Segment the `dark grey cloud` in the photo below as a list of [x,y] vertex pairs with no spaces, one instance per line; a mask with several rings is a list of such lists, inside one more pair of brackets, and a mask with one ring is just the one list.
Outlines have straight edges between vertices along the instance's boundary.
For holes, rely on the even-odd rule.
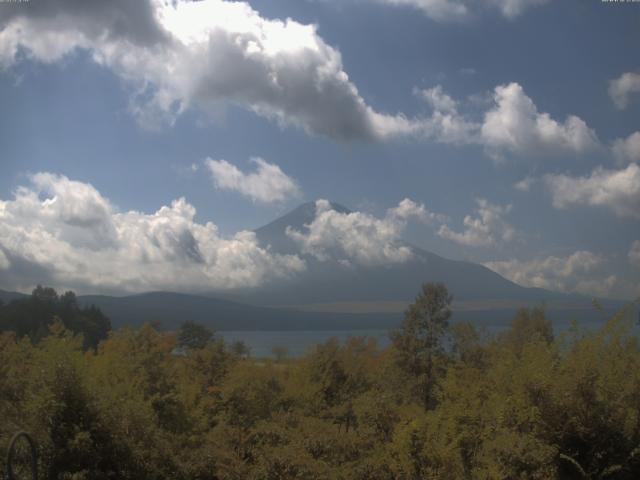
[[77,29],[89,37],[95,39],[100,38],[112,41],[124,39],[138,45],[152,45],[167,39],[168,35],[159,24],[155,16],[155,6],[153,0],[34,0],[23,3],[0,2],[0,27],[5,27],[14,20],[27,19],[44,29],[54,28],[61,30]]

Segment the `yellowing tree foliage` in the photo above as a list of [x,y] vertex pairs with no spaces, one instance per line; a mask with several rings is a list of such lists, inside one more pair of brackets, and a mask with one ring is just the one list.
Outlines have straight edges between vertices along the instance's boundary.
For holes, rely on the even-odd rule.
[[443,286],[425,285],[389,348],[382,349],[370,339],[354,338],[341,345],[336,339],[319,345],[303,358],[275,361],[254,358],[199,329],[193,329],[187,350],[177,348],[185,339],[148,326],[115,330],[93,350],[60,319],[53,319],[38,342],[7,331],[0,335],[0,448],[5,449],[12,433],[23,429],[31,432],[40,449],[39,470],[44,479],[176,479],[180,480],[249,479],[620,479],[640,479],[640,348],[631,317],[622,312],[592,332],[577,329],[555,337],[542,309],[522,310],[515,317],[511,329],[492,338],[467,324],[448,325],[450,297]]

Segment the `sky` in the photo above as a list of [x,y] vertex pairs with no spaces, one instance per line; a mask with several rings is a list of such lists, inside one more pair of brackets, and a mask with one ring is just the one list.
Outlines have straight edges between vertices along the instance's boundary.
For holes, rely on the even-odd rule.
[[[136,292],[162,289],[189,291],[204,285],[216,289],[259,285],[304,271],[309,253],[326,261],[330,246],[342,248],[341,262],[384,264],[411,261],[411,253],[398,246],[400,238],[445,257],[479,262],[521,285],[629,300],[640,296],[640,12],[640,3],[591,0],[370,0],[137,1],[29,0],[0,3],[0,289],[27,291],[39,282],[83,292]],[[307,201],[317,202],[317,218],[303,231],[288,232],[300,247],[299,255],[279,255],[258,244],[251,231]],[[355,213],[329,212],[325,200],[342,204]]]

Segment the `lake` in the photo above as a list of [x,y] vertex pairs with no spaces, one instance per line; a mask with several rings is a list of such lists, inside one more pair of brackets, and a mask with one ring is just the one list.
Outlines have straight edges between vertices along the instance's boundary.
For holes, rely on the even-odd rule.
[[330,330],[328,331],[225,331],[217,332],[228,342],[242,341],[250,348],[251,356],[261,358],[273,356],[272,351],[273,347],[287,347],[289,357],[300,357],[304,355],[317,344],[322,343],[335,336],[341,343],[351,337],[364,336],[376,339],[382,347],[389,345],[388,330]]
[[[322,343],[334,336],[342,343],[351,337],[366,337],[376,339],[381,347],[390,345],[389,330],[373,329],[371,330],[338,330],[316,331],[224,331],[216,332],[228,342],[242,341],[250,348],[251,356],[259,358],[273,357],[272,351],[274,347],[287,347],[289,357],[299,357],[304,355],[317,344]],[[500,332],[509,327],[510,322],[484,322],[476,325],[481,325],[488,334],[492,335]],[[594,330],[603,325],[604,321],[590,320],[577,323],[580,328],[589,331]],[[554,331],[557,335],[569,329],[571,325],[571,320],[553,322]]]

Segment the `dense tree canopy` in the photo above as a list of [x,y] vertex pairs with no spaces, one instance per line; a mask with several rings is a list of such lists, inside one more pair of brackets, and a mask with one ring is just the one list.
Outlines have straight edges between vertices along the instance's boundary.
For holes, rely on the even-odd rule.
[[[385,350],[369,339],[353,338],[341,345],[336,339],[319,345],[302,358],[277,361],[256,359],[215,337],[178,355],[179,335],[147,326],[115,330],[95,349],[83,350],[83,341],[60,320],[49,324],[36,343],[9,332],[0,335],[0,448],[5,449],[11,433],[26,428],[39,444],[41,479],[199,479],[369,479],[640,479],[640,347],[630,316],[622,312],[594,331],[573,330],[555,338],[542,309],[519,311],[510,330],[495,336],[483,334],[467,323],[447,325],[450,298],[443,287],[426,285],[397,335],[422,334],[420,343],[398,341]],[[430,374],[432,402],[425,410],[424,380]],[[425,368],[423,350],[433,353],[435,369]],[[406,362],[409,353],[420,360]]]
[[203,348],[212,340],[214,335],[212,331],[205,326],[191,321],[185,321],[181,326],[178,335],[178,344],[180,347],[192,349],[199,349]]
[[450,306],[452,298],[444,284],[425,283],[414,303],[410,305],[405,314],[405,318],[400,328],[390,334],[395,347],[399,365],[410,374],[420,379],[420,388],[425,408],[433,407],[435,400],[434,389],[438,374],[442,367],[444,351],[443,346],[443,341],[448,329],[448,321],[451,316]]

